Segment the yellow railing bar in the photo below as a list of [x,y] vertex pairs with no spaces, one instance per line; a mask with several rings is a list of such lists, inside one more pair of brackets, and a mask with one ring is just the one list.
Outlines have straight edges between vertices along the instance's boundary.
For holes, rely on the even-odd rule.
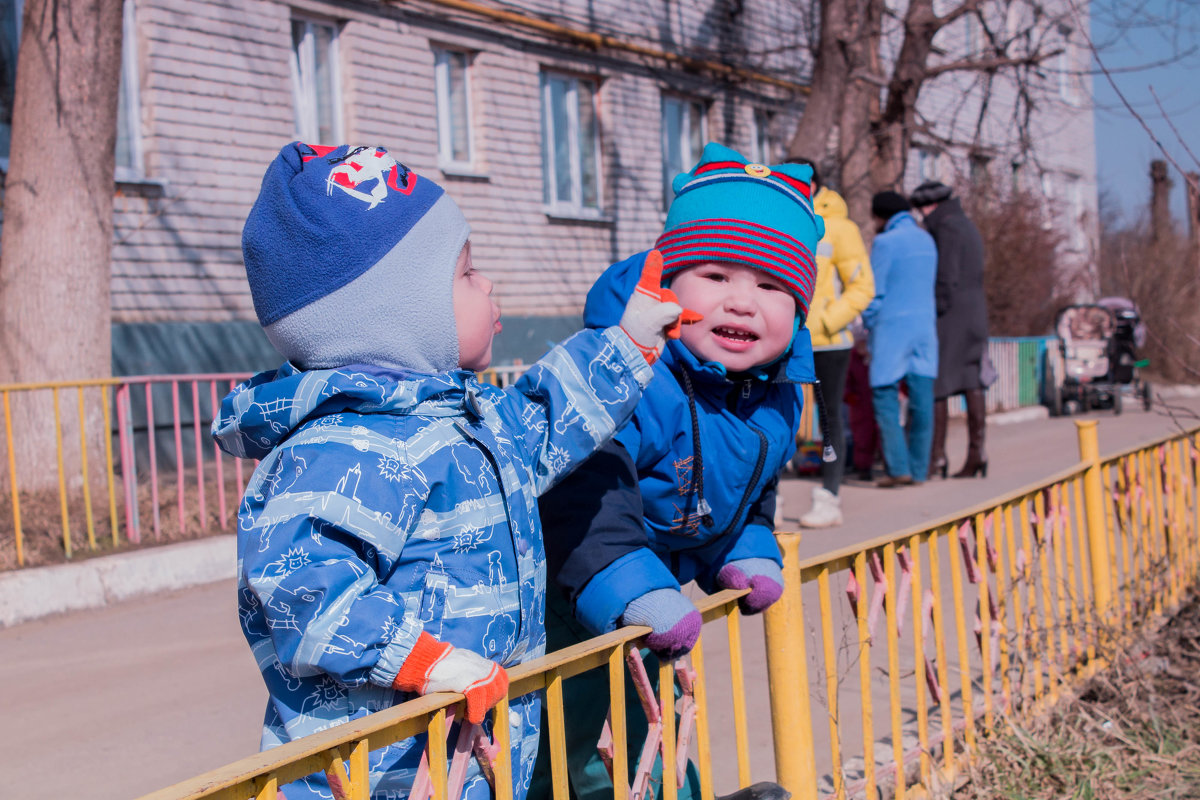
[[[694,686],[694,698],[697,710],[696,724],[697,728],[698,766],[701,800],[714,800],[714,794],[711,765],[712,750],[709,723],[709,711],[707,699],[707,687],[703,642],[704,637],[702,632],[690,654],[692,666],[696,674],[696,680]],[[627,800],[627,792],[622,791],[614,796],[614,800]]]
[[866,550],[856,553],[854,560],[854,576],[858,585],[859,597],[856,607],[858,646],[857,654],[859,665],[863,747],[864,777],[867,797],[876,796],[876,782],[874,744],[873,709],[871,693],[870,638],[868,627],[867,613],[869,604],[868,587],[866,576]]
[[[447,800],[447,774],[448,764],[446,739],[447,735],[446,708],[440,708],[429,718],[427,728],[427,746],[429,774],[433,789],[433,800]],[[561,712],[561,679],[558,680],[560,707]],[[563,773],[565,782],[565,768]],[[548,696],[552,690],[548,690]]]
[[55,433],[57,464],[63,538],[65,555],[69,559],[72,555],[68,512],[68,506],[65,479],[65,473],[59,397],[59,392],[56,387],[53,391],[53,402]]
[[746,716],[746,705],[744,691],[744,672],[740,628],[740,617],[736,606],[731,606],[726,613],[726,620],[730,662],[736,750],[738,761],[738,773],[739,789],[750,785],[750,772],[748,734]]
[[112,442],[111,411],[109,405],[109,387],[106,385],[101,387],[101,399],[104,423],[104,434],[106,462],[106,470],[112,544],[114,548],[118,546],[118,524],[116,502],[115,473],[112,449]]
[[1063,484],[1058,484],[1051,488],[1051,498],[1055,513],[1049,529],[1054,564],[1056,613],[1061,651],[1061,670],[1064,675],[1071,669],[1071,638],[1074,626],[1069,622],[1066,594],[1069,577],[1064,570],[1065,556],[1064,551],[1065,541],[1070,539],[1065,529],[1069,519],[1069,511],[1063,504]]
[[832,603],[829,582],[829,570],[824,568],[819,571],[817,578],[826,691],[827,699],[827,712],[835,796],[841,800],[845,799],[844,773],[840,749],[839,722],[839,687],[836,647],[834,639]]
[[910,554],[911,584],[912,597],[911,604],[913,619],[912,632],[914,659],[914,674],[920,758],[920,771],[922,783],[927,789],[932,789],[931,783],[932,779],[928,721],[928,709],[926,699],[925,651],[923,623],[923,600],[921,564],[920,533],[914,533],[909,537],[908,548]]
[[993,667],[991,647],[991,633],[993,625],[991,615],[989,574],[991,569],[985,532],[986,518],[981,512],[974,519],[975,542],[977,566],[980,578],[978,586],[979,614],[981,627],[980,648],[985,727],[990,728],[994,720],[993,697]]
[[1077,421],[1080,460],[1084,465],[1084,494],[1086,503],[1089,551],[1095,601],[1099,625],[1103,627],[1111,622],[1112,598],[1112,589],[1109,576],[1110,556],[1107,550],[1107,536],[1104,530],[1103,495],[1101,483],[1099,447],[1095,420]]
[[953,777],[954,771],[954,736],[953,717],[950,699],[949,667],[947,662],[944,631],[946,623],[945,604],[942,590],[939,551],[941,532],[936,530],[930,534],[926,540],[930,563],[930,587],[934,594],[933,613],[933,631],[935,643],[937,679],[940,687],[940,704],[942,726],[943,768]]
[[[494,766],[496,800],[511,800],[513,781],[511,759],[511,727],[509,723],[510,705],[508,697],[504,697],[495,706],[493,712],[493,720],[499,723],[493,725],[494,742],[497,748],[497,757]],[[622,660],[620,647],[613,651],[619,664]],[[623,747],[624,743],[622,726],[621,753],[619,763],[624,763]],[[623,691],[619,694],[622,712],[624,695]],[[624,712],[618,718],[624,722]]]
[[1069,648],[1067,656],[1071,663],[1078,664],[1084,660],[1085,631],[1081,624],[1080,611],[1080,603],[1077,576],[1078,563],[1075,557],[1074,540],[1075,526],[1072,519],[1070,494],[1075,482],[1072,481],[1061,486],[1059,496],[1062,512],[1062,524],[1061,528],[1063,545],[1065,549],[1065,566],[1067,578],[1067,594],[1072,634],[1069,638]]
[[674,670],[673,665],[669,660],[663,659],[659,661],[658,685],[662,732],[661,748],[663,800],[677,800],[679,785],[677,781],[676,764],[675,699]]
[[1027,622],[1022,595],[1028,593],[1021,566],[1017,558],[1016,540],[1017,534],[1013,519],[1013,503],[1005,505],[1004,532],[1008,555],[1010,597],[1012,601],[1013,619],[1015,629],[1017,654],[1021,661],[1021,668],[1018,674],[1018,684],[1013,690],[1010,701],[1018,695],[1024,695],[1026,682],[1033,680],[1028,668],[1029,650],[1029,641],[1026,634]]
[[1046,656],[1049,695],[1053,698],[1057,696],[1057,680],[1061,673],[1056,652],[1055,622],[1051,602],[1050,585],[1052,578],[1049,569],[1049,560],[1048,551],[1052,544],[1050,538],[1054,529],[1047,526],[1047,522],[1044,491],[1039,491],[1034,497],[1034,511],[1036,515],[1038,528],[1037,547],[1041,596],[1043,645]]
[[6,444],[9,468],[10,488],[12,498],[17,562],[19,566],[24,566],[23,537],[21,521],[15,450],[15,442],[13,436],[9,392],[2,391]]
[[777,781],[798,800],[816,800],[815,761],[809,695],[808,663],[802,592],[803,581],[798,556],[800,534],[788,532],[775,535],[783,558],[784,592],[780,599],[765,611],[764,622],[768,643],[767,656],[770,705],[775,735],[773,740]]
[[993,511],[993,545],[996,556],[996,565],[995,570],[998,625],[998,647],[999,653],[1001,709],[1006,710],[1011,707],[1011,692],[1008,611],[1009,605],[1006,578],[1009,574],[1006,568],[1005,507],[999,507]]
[[897,800],[904,800],[906,787],[904,763],[903,733],[901,711],[899,649],[897,626],[897,592],[895,561],[895,543],[888,543],[884,549],[884,574],[886,582],[886,633],[890,704],[891,729],[893,742],[894,778],[894,795]]
[[93,510],[91,505],[90,484],[88,465],[84,395],[83,386],[78,388],[78,415],[80,431],[80,445],[81,467],[83,479],[83,491],[86,525],[89,548],[95,551],[96,545]]
[[[565,742],[565,729],[563,703],[563,678],[558,668],[549,671],[546,687],[546,699],[552,781],[552,795],[555,800],[567,800],[569,792],[568,785],[567,758]],[[611,726],[624,725],[624,717],[618,722],[614,715]],[[664,775],[667,768],[664,764]]]
[[956,636],[960,670],[962,704],[963,708],[965,741],[968,752],[973,752],[975,747],[974,703],[973,699],[971,666],[969,657],[965,617],[966,602],[964,597],[962,576],[963,566],[957,529],[951,529],[947,542],[949,550]]
[[1026,589],[1026,598],[1028,606],[1028,619],[1029,643],[1033,653],[1034,700],[1041,700],[1045,691],[1044,670],[1042,665],[1043,641],[1043,630],[1038,621],[1037,587],[1035,583],[1035,567],[1037,563],[1037,552],[1034,548],[1030,516],[1031,512],[1036,513],[1036,509],[1031,509],[1031,498],[1024,498],[1020,505],[1021,539],[1026,558],[1023,573]]

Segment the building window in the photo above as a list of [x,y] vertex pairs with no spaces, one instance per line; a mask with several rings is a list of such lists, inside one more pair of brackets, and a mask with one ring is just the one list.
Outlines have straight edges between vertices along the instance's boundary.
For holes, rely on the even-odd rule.
[[[144,164],[141,133],[134,0],[125,0],[123,7],[123,24],[122,59],[118,105],[115,174],[116,180],[136,180],[144,176]],[[11,144],[13,103],[24,0],[0,0],[0,168],[7,170]]]
[[333,24],[295,18],[292,22],[292,42],[291,65],[295,118],[295,134],[298,139],[310,143],[335,144],[343,140],[337,48],[337,29]]
[[442,167],[472,168],[474,163],[470,104],[470,54],[461,51],[439,50],[435,52],[435,76],[438,125],[439,162]]
[[774,159],[775,143],[771,133],[774,114],[761,109],[756,109],[754,113],[753,140],[752,138],[750,157],[754,161],[765,164],[770,164]]
[[1078,76],[1074,73],[1071,43],[1063,42],[1064,51],[1057,56],[1056,63],[1059,81],[1058,89],[1061,99],[1067,103],[1073,105],[1077,104],[1079,98],[1078,87],[1079,81]]
[[661,102],[662,116],[663,202],[664,209],[669,208],[674,195],[671,185],[675,176],[690,169],[699,160],[706,136],[704,106],[699,102],[664,95]]
[[940,153],[934,149],[923,147],[918,150],[918,175],[921,182],[937,180],[941,180],[940,163]]
[[598,211],[600,207],[599,175],[600,169],[598,122],[596,111],[596,85],[588,80],[555,73],[543,73],[541,77],[544,202],[550,210],[562,212]]
[[115,170],[116,181],[133,181],[145,177],[140,107],[139,78],[137,58],[135,13],[134,0],[125,0],[123,7],[123,38],[122,67],[119,86]]
[[986,156],[978,154],[973,154],[969,156],[969,163],[970,179],[974,189],[985,189],[991,184],[990,167],[990,158]]

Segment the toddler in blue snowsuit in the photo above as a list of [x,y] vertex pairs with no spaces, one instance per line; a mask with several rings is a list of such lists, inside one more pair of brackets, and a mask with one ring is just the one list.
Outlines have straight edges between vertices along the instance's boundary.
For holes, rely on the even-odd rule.
[[[269,693],[262,737],[264,750],[432,691],[464,693],[466,721],[486,724],[485,713],[508,689],[505,668],[544,653],[545,560],[536,497],[604,443],[631,414],[652,374],[649,367],[680,312],[650,276],[617,325],[581,332],[555,348],[506,391],[477,381],[474,371],[488,367],[500,313],[489,281],[472,267],[467,221],[439,185],[405,167],[381,148],[320,147],[287,144],[268,168],[243,233],[243,251],[255,309],[266,334],[288,363],[243,383],[225,398],[212,432],[226,453],[260,460],[244,495],[238,518],[239,615]],[[410,791],[425,742],[420,736],[370,752],[371,797],[404,798]],[[530,694],[514,701],[508,718],[491,722],[511,726],[514,797],[524,797],[538,736],[539,699]],[[282,789],[288,800],[332,796],[326,776],[317,773]],[[491,790],[473,762],[464,797],[489,797]]]
[[[674,199],[655,249],[663,255],[663,275],[682,304],[705,317],[667,346],[633,418],[606,447],[541,500],[552,586],[547,619],[551,650],[629,623],[652,628],[645,645],[661,657],[674,658],[690,650],[700,633],[701,616],[680,587],[694,579],[706,593],[725,588],[749,588],[742,610],[757,614],[782,594],[781,557],[773,536],[777,476],[793,455],[802,406],[801,383],[814,381],[811,345],[803,323],[812,296],[815,273],[813,254],[825,227],[811,205],[811,167],[794,163],[768,167],[750,163],[735,151],[711,142],[694,168],[673,179]],[[575,797],[586,800],[612,794],[595,748],[604,709],[589,723],[576,704],[567,725],[570,776]],[[584,324],[597,329],[614,322],[631,291],[646,255],[642,253],[610,267],[589,292]],[[591,692],[576,681],[572,693]]]

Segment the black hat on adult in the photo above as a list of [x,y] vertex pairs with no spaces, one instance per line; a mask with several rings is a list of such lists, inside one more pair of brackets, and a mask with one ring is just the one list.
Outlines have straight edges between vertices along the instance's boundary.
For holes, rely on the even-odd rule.
[[873,194],[871,209],[873,216],[886,221],[896,214],[911,209],[910,203],[904,196],[893,190],[887,190]]
[[909,200],[914,207],[922,207],[936,204],[950,198],[954,191],[943,182],[930,180],[923,183],[916,188],[910,196]]

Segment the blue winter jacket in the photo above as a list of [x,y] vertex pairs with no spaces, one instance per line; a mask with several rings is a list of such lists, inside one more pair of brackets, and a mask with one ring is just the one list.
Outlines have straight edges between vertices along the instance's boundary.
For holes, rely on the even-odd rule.
[[871,262],[875,275],[875,297],[863,313],[863,320],[868,330],[870,351],[869,380],[872,387],[888,386],[897,383],[910,373],[936,379],[938,372],[938,348],[934,288],[937,272],[937,250],[931,235],[920,227],[909,212],[900,212],[890,219],[882,232],[875,237],[871,253]]
[[[802,405],[801,383],[815,380],[808,332],[800,325],[791,350],[779,362],[752,375],[729,377],[720,363],[702,363],[678,340],[670,342],[653,369],[654,376],[631,421],[615,437],[635,463],[641,508],[617,486],[598,504],[590,502],[588,486],[573,486],[582,496],[557,499],[585,510],[589,517],[578,521],[582,541],[567,543],[556,530],[548,531],[548,548],[571,549],[556,560],[573,562],[556,577],[574,601],[577,618],[594,634],[614,629],[628,602],[656,588],[677,588],[694,579],[704,591],[714,591],[716,574],[726,562],[757,556],[782,561],[772,533],[777,475],[793,454]],[[645,252],[609,267],[588,294],[584,322],[589,327],[601,327],[617,320],[641,273]],[[702,514],[698,473],[702,475],[702,496],[711,511]],[[595,477],[601,483],[613,479],[604,466]],[[634,522],[640,510],[643,524]]]
[[[239,510],[238,566],[240,622],[269,691],[262,741],[264,750],[410,699],[390,687],[421,631],[509,666],[544,654],[545,559],[536,497],[608,439],[633,411],[652,372],[625,334],[616,328],[581,332],[547,354],[508,390],[479,383],[472,373],[407,374],[360,366],[304,372],[289,364],[246,381],[225,398],[212,430],[224,451],[239,457],[260,459]],[[411,790],[425,738],[417,736],[370,753],[372,798],[404,798]],[[534,694],[512,703],[510,716],[515,797],[525,796],[538,743],[540,702]],[[331,796],[322,773],[285,787],[287,799]],[[490,797],[490,790],[473,761],[465,797]]]

